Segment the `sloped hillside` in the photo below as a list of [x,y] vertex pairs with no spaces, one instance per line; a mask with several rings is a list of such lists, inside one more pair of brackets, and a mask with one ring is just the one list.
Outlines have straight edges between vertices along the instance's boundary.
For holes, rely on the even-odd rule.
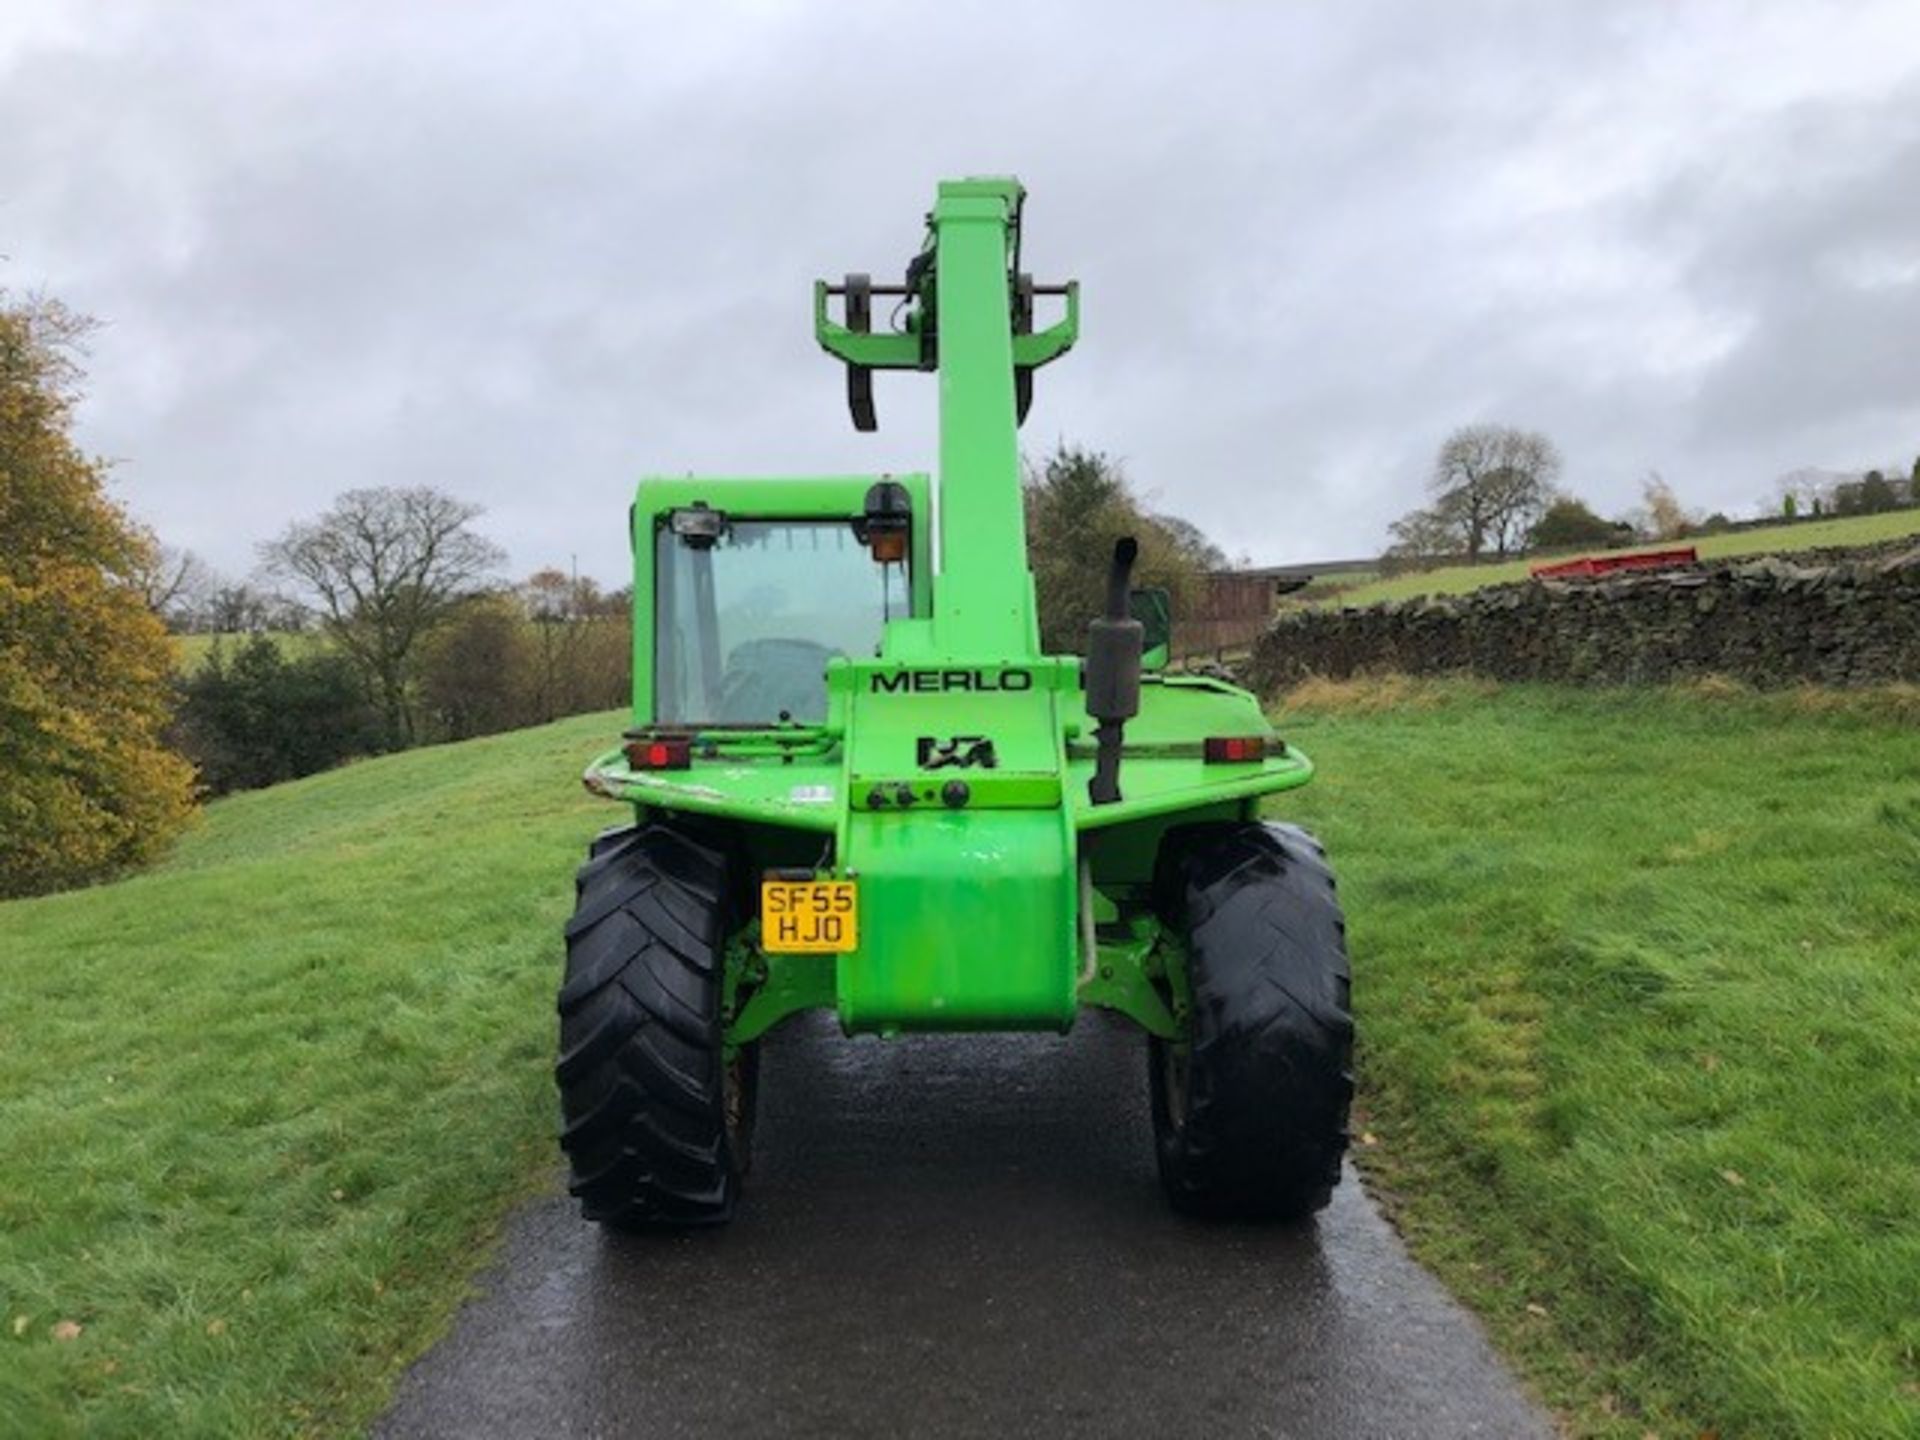
[[216,803],[166,867],[112,886],[0,906],[0,1347],[0,1431],[29,1435],[273,1434],[348,1429],[378,1406],[384,1377],[422,1346],[459,1296],[472,1252],[511,1197],[552,1174],[554,1110],[548,1073],[560,928],[571,902],[571,871],[587,839],[621,812],[584,794],[577,777],[585,759],[617,735],[621,717],[604,715],[376,760]]

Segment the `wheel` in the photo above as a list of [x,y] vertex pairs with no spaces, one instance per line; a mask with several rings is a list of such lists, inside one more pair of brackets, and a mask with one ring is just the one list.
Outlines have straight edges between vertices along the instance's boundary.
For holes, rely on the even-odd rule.
[[758,1046],[746,1047],[728,1064],[722,1046],[721,998],[726,943],[736,916],[736,868],[723,849],[683,829],[657,824],[608,832],[595,841],[576,878],[577,905],[566,927],[566,973],[558,998],[560,1038],[556,1072],[563,1118],[561,1145],[570,1162],[570,1190],[589,1219],[622,1228],[712,1225],[730,1219],[748,1159],[758,1072]]
[[1154,881],[1160,918],[1184,941],[1190,1002],[1185,1041],[1150,1041],[1150,1074],[1159,1172],[1170,1203],[1183,1214],[1299,1219],[1327,1205],[1348,1141],[1353,1035],[1344,922],[1321,845],[1297,827],[1247,823],[1176,827],[1163,839]]

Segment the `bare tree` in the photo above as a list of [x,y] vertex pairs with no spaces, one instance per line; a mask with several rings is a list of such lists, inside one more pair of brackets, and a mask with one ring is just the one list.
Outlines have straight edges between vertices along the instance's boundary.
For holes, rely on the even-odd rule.
[[1805,470],[1796,470],[1777,476],[1771,487],[1761,498],[1759,508],[1760,515],[1779,515],[1791,521],[1811,509],[1810,500],[1806,493]]
[[583,612],[584,607],[579,603],[582,584],[592,582],[576,582],[558,568],[549,566],[537,570],[524,581],[520,587],[523,603],[530,619],[539,624],[562,624],[571,622]]
[[1647,528],[1656,539],[1668,540],[1682,537],[1699,524],[1699,517],[1684,507],[1670,485],[1657,470],[1650,470],[1642,486],[1643,504],[1648,521]]
[[218,585],[208,596],[204,608],[203,618],[206,628],[216,634],[256,633],[272,628],[273,598],[244,582]]
[[1460,554],[1464,544],[1464,524],[1459,496],[1443,496],[1432,506],[1410,512],[1392,523],[1389,528],[1393,539],[1387,553],[1388,558],[1409,568],[1417,568]]
[[1152,512],[1147,516],[1165,531],[1177,549],[1189,556],[1202,570],[1216,571],[1230,568],[1229,558],[1224,550],[1196,525],[1183,517],[1166,513]]
[[136,567],[133,579],[150,609],[176,630],[190,628],[219,582],[213,571],[192,551],[165,544],[153,539],[147,552]]
[[1490,545],[1503,557],[1522,543],[1527,530],[1548,505],[1562,464],[1556,446],[1543,434],[1498,424],[1475,424],[1454,431],[1441,446],[1428,487],[1435,500],[1433,512],[1457,525],[1463,551],[1475,562]]
[[267,573],[293,585],[314,603],[323,629],[357,666],[383,715],[390,743],[411,744],[417,735],[411,694],[421,641],[505,558],[501,549],[468,528],[482,509],[426,487],[347,490],[318,520],[295,523],[278,539],[260,547]]
[[578,622],[582,615],[580,585],[558,568],[546,567],[534,572],[519,588],[528,617],[533,621],[539,644],[539,674],[537,704],[540,721],[550,721],[575,709],[572,692],[573,658],[579,634]]

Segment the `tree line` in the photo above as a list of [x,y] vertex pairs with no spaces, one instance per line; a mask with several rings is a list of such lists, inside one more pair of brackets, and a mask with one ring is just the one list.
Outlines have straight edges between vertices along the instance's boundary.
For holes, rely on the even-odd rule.
[[[1411,568],[1463,561],[1470,564],[1538,551],[1614,546],[1715,533],[1737,526],[1725,513],[1702,514],[1686,506],[1663,476],[1651,470],[1641,483],[1641,505],[1622,514],[1605,518],[1581,498],[1559,487],[1563,461],[1555,444],[1542,433],[1502,424],[1484,423],[1458,428],[1442,442],[1426,482],[1428,503],[1390,524],[1392,542],[1383,558],[1390,568]],[[1819,516],[1869,514],[1920,504],[1920,457],[1906,479],[1890,479],[1881,468],[1854,475],[1802,469],[1782,478],[1761,511],[1788,521]]]
[[[168,737],[193,761],[206,794],[279,783],[365,755],[490,733],[624,704],[630,696],[631,594],[547,567],[511,587],[492,579],[504,555],[472,528],[480,509],[428,488],[348,490],[321,516],[297,522],[261,549],[263,577],[283,587],[253,618],[290,613],[320,644],[298,645],[264,631],[218,643],[179,683],[180,705]],[[1051,651],[1077,651],[1102,600],[1107,557],[1120,534],[1140,541],[1139,584],[1166,586],[1178,607],[1195,601],[1203,572],[1226,565],[1226,555],[1188,520],[1151,511],[1115,460],[1092,450],[1065,444],[1027,468],[1025,494],[1042,639]]]
[[594,581],[546,567],[514,586],[496,579],[505,554],[473,528],[482,510],[427,486],[347,490],[320,517],[296,522],[261,548],[264,575],[286,587],[282,594],[311,628],[314,643],[300,644],[261,631],[228,647],[224,641],[182,678],[174,741],[194,763],[209,794],[278,783],[360,756],[495,732],[623,704],[630,694],[631,622],[627,591],[606,595]]
[[1806,467],[1781,475],[1770,498],[1771,509],[1787,520],[1883,513],[1920,504],[1920,456],[1903,477],[1898,466],[1875,467],[1859,472],[1838,472]]

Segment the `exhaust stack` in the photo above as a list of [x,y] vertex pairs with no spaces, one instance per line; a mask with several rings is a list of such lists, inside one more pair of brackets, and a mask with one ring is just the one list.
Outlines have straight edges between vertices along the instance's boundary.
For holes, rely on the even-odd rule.
[[1089,798],[1094,805],[1112,804],[1122,799],[1118,779],[1124,723],[1139,712],[1144,626],[1130,615],[1128,603],[1132,570],[1139,548],[1132,536],[1116,541],[1108,577],[1105,613],[1090,623],[1087,658],[1084,669],[1087,712],[1097,721],[1095,771],[1089,782]]

